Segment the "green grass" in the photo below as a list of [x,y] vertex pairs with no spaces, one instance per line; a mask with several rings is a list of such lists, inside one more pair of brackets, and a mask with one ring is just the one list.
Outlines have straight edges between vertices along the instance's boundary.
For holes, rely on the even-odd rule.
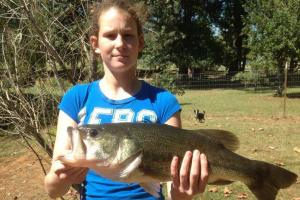
[[23,141],[19,138],[15,136],[1,136],[1,133],[0,136],[0,159],[4,157],[16,157],[24,153],[25,145]]
[[[288,94],[295,98],[288,98],[286,102],[286,118],[283,117],[283,98],[273,97],[273,91],[263,90],[265,91],[245,90],[222,90],[218,89],[208,90],[192,90],[186,91],[185,95],[178,97],[179,101],[182,106],[182,116],[183,128],[189,129],[206,128],[215,128],[228,130],[234,132],[240,140],[240,149],[236,152],[251,159],[262,160],[273,163],[283,163],[284,167],[300,175],[300,154],[294,151],[295,146],[300,148],[300,88],[288,89]],[[292,200],[293,198],[300,197],[300,184],[298,183],[287,189],[281,190],[277,196],[277,199],[284,200]],[[238,194],[246,192],[248,199],[255,199],[246,187],[240,183],[236,183],[226,186],[233,192],[225,199],[238,199]],[[224,186],[208,186],[204,196],[204,200],[215,199],[224,199]],[[206,119],[205,123],[200,123],[195,120],[193,110],[195,108],[206,111]],[[217,188],[217,192],[208,192],[213,188]]]

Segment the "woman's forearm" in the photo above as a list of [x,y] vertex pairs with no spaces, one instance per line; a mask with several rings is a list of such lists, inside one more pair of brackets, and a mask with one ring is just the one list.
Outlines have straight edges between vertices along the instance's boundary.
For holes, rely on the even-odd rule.
[[56,198],[62,196],[67,193],[71,185],[62,180],[58,177],[56,173],[50,171],[46,176],[44,182],[45,189],[48,194],[51,198]]

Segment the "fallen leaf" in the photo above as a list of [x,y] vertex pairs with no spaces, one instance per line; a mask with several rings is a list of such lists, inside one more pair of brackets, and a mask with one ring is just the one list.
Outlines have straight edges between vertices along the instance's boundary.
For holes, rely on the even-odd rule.
[[210,187],[208,191],[211,192],[215,193],[218,192],[218,188],[216,187],[211,187],[211,189]]
[[238,199],[247,199],[248,197],[248,195],[246,193],[242,192],[243,193],[239,193],[237,196]]
[[275,148],[274,146],[269,146],[268,148],[272,150],[276,149]]
[[231,194],[232,193],[232,189],[231,191],[228,187],[225,187],[224,190],[224,194],[227,195]]
[[255,148],[251,150],[253,151],[251,152],[255,152],[259,151]]
[[275,120],[279,120],[281,118],[279,117],[272,116],[273,119]]
[[294,147],[294,149],[293,150],[298,153],[300,153],[300,148],[298,147]]
[[258,128],[258,131],[264,131],[264,128]]
[[274,161],[275,165],[280,166],[280,167],[285,166],[285,163],[281,162],[275,162]]

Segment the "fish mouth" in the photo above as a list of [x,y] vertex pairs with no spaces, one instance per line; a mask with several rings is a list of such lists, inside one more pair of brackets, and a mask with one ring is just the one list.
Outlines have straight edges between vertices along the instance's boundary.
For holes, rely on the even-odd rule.
[[91,159],[81,158],[75,157],[71,154],[67,154],[65,155],[59,156],[57,159],[61,161],[63,163],[69,166],[76,167],[85,167],[89,168],[90,166],[105,167],[109,167],[110,165],[110,163],[105,160]]
[[80,131],[80,127],[68,127],[67,129],[69,140],[70,138],[71,144],[71,150],[66,153],[65,158],[71,160],[81,160],[86,159],[86,155],[87,149],[82,137],[85,135]]

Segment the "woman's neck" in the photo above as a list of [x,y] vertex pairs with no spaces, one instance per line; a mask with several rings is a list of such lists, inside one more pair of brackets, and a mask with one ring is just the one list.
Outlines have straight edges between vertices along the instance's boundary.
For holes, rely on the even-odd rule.
[[128,98],[134,95],[139,91],[141,87],[141,83],[137,78],[135,74],[136,73],[119,73],[115,75],[111,73],[106,73],[100,82],[100,83],[99,87],[106,97],[111,98],[109,99],[119,100]]

